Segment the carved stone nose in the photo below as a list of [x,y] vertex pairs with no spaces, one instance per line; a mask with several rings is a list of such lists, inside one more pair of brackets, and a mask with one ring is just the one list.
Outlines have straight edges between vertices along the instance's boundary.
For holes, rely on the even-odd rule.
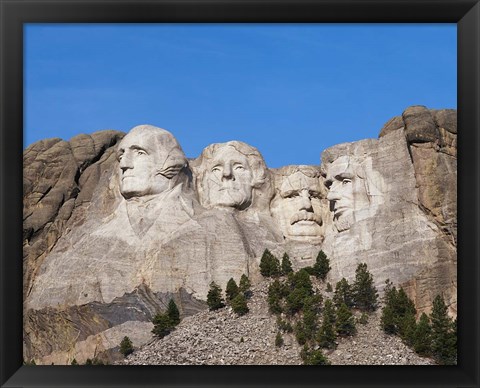
[[234,177],[232,173],[232,169],[229,165],[225,165],[222,172],[222,178],[225,179],[230,179],[234,180]]
[[313,209],[310,197],[308,193],[309,192],[303,191],[301,194],[301,203],[300,210],[313,211]]
[[131,158],[124,154],[120,161],[119,165],[122,172],[124,172],[128,169],[133,168],[133,164],[131,162]]

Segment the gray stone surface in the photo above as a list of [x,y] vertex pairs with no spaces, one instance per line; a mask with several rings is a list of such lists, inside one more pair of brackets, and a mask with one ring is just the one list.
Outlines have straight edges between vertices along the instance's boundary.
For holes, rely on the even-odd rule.
[[26,359],[35,358],[38,363],[66,363],[99,355],[111,360],[118,356],[116,341],[129,333],[135,336],[138,346],[149,340],[149,321],[154,313],[162,310],[171,296],[178,302],[183,316],[194,314],[203,308],[210,282],[215,281],[224,289],[230,277],[238,281],[246,273],[255,285],[262,280],[258,267],[262,253],[267,248],[280,258],[287,251],[295,269],[312,265],[319,250],[324,249],[332,268],[327,279],[333,284],[342,277],[352,280],[358,263],[366,262],[380,290],[388,277],[396,286],[403,286],[415,302],[418,312],[429,311],[434,297],[441,293],[446,299],[451,314],[456,316],[456,240],[457,236],[456,195],[456,112],[452,110],[430,110],[416,105],[391,120],[382,128],[379,138],[338,145],[322,151],[321,166],[290,166],[269,170],[257,148],[238,141],[209,145],[197,159],[187,159],[173,135],[163,129],[144,125],[132,129],[126,137],[122,132],[106,131],[77,136],[68,142],[58,139],[42,140],[24,151],[24,351]]

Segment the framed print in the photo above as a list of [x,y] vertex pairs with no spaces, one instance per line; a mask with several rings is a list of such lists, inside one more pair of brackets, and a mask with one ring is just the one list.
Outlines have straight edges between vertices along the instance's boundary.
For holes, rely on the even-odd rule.
[[23,2],[0,0],[2,20],[1,157],[1,387],[84,386],[309,386],[478,387],[479,164],[480,6],[477,1],[285,1],[56,1]]

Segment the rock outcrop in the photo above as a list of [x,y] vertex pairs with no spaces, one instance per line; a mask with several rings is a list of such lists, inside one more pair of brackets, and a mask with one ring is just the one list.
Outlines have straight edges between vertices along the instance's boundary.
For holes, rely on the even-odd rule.
[[209,284],[214,281],[224,288],[228,280],[246,273],[255,285],[262,281],[258,266],[263,251],[267,248],[278,256],[288,253],[296,269],[312,264],[320,249],[327,253],[332,269],[327,278],[332,284],[344,277],[351,279],[358,263],[366,262],[380,291],[386,279],[405,288],[420,312],[428,312],[436,294],[443,294],[452,315],[456,315],[456,110],[433,111],[416,105],[390,121],[382,128],[379,138],[337,145],[322,152],[319,166],[289,166],[269,170],[258,149],[238,141],[209,145],[197,159],[187,159],[173,135],[162,129],[150,126],[137,126],[126,135],[117,131],[104,131],[75,137],[68,142],[58,139],[43,140],[27,148],[24,155],[24,358],[39,363],[68,363],[74,358],[79,362],[99,355],[114,361],[119,342],[127,334],[138,346],[151,340],[151,319],[156,312],[163,311],[170,298],[176,300],[184,317],[204,310]]

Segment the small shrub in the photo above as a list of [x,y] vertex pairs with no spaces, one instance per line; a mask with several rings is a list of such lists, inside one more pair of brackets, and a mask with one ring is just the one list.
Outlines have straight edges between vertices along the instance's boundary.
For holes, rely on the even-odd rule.
[[338,282],[336,283],[334,296],[333,297],[333,301],[336,307],[339,307],[342,303],[346,304],[350,309],[353,305],[353,296],[350,284],[348,282],[344,277]]
[[177,326],[180,322],[180,314],[177,306],[174,300],[170,299],[167,309],[167,314],[173,326]]
[[350,336],[355,334],[356,330],[355,321],[354,317],[352,313],[345,303],[342,303],[338,308],[336,314],[336,331],[339,336]]
[[260,273],[265,277],[275,277],[280,275],[280,263],[278,259],[266,248],[262,255],[260,263]]
[[231,306],[234,312],[240,316],[244,315],[249,312],[249,311],[246,298],[245,298],[244,294],[239,293],[231,302]]
[[327,357],[326,357],[320,349],[316,350],[310,350],[309,351],[307,347],[304,347],[301,353],[301,357],[303,361],[304,365],[329,365],[331,364]]
[[323,250],[322,251],[321,249],[316,258],[316,262],[313,266],[313,275],[319,279],[324,280],[325,280],[326,277],[328,273],[331,268],[329,265],[329,260]]
[[279,347],[283,346],[284,342],[283,338],[280,332],[277,332],[275,340],[275,346],[278,347]]
[[133,353],[133,345],[131,341],[128,336],[125,336],[121,342],[120,345],[120,353],[125,357],[126,357],[130,354]]
[[230,302],[237,296],[239,292],[239,288],[237,285],[237,284],[233,278],[230,278],[228,282],[227,282],[225,294],[226,294],[226,298],[227,302]]
[[364,312],[363,312],[360,317],[361,318],[358,318],[357,322],[363,325],[368,323],[368,314]]
[[414,335],[413,346],[416,353],[423,356],[429,356],[431,353],[432,330],[431,329],[429,317],[423,312],[416,327]]
[[171,321],[167,313],[158,313],[154,316],[153,320],[154,328],[152,329],[152,333],[156,336],[160,338],[162,338],[169,334],[174,330],[174,326]]
[[281,265],[281,274],[284,275],[288,275],[288,274],[293,272],[292,265],[288,254],[286,253],[283,254]]
[[213,281],[210,283],[210,287],[207,296],[207,303],[209,307],[209,310],[212,311],[219,309],[225,306],[224,301],[222,297],[222,291],[220,287],[214,282]]
[[244,274],[242,274],[239,284],[239,292],[245,293],[244,294],[246,298],[250,298],[251,294],[251,289],[250,291],[251,283],[248,277]]

